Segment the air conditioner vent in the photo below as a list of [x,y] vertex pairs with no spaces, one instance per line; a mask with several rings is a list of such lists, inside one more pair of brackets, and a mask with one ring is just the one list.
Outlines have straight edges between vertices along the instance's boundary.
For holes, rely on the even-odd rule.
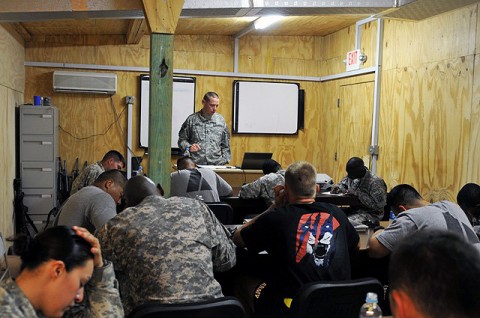
[[104,94],[115,94],[117,89],[117,75],[113,73],[102,73],[80,72],[56,71],[53,74],[53,89],[55,92],[74,93]]

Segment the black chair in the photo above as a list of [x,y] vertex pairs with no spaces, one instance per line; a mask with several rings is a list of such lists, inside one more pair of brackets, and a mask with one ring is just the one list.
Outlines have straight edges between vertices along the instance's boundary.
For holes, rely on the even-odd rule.
[[303,286],[301,288],[292,302],[291,310],[291,317],[300,318],[357,318],[361,307],[365,302],[367,292],[376,292],[379,299],[379,304],[381,309],[384,297],[384,290],[382,284],[377,280],[373,278],[362,278],[362,279],[343,281],[321,282],[310,283]]
[[214,203],[206,203],[207,205],[212,211],[220,222],[225,225],[232,224],[233,224],[233,219],[234,213],[232,208],[228,203],[222,202],[216,202]]
[[161,304],[154,302],[147,303],[136,307],[128,316],[130,318],[201,318],[241,318],[245,317],[245,311],[241,303],[235,297],[224,297],[202,302],[185,304]]

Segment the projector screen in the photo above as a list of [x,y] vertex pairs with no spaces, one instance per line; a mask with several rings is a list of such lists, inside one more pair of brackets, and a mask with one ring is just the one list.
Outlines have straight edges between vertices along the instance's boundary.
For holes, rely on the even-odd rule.
[[[195,111],[195,78],[189,77],[173,77],[172,110],[172,123],[171,146],[172,150],[178,150],[178,133],[183,123],[187,117]],[[146,148],[148,147],[149,122],[149,75],[140,75],[141,88],[140,115],[140,146]]]
[[299,101],[300,91],[298,83],[282,83],[266,82],[244,81],[234,81],[233,116],[233,133],[244,134],[297,134],[299,127],[299,117],[300,105]]

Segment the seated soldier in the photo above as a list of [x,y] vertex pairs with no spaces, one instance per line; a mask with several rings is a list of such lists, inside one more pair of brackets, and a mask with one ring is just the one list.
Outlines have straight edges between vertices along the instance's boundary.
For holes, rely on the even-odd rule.
[[92,185],[101,173],[114,169],[121,170],[125,168],[125,160],[122,154],[115,150],[109,150],[104,156],[101,161],[95,163],[90,165],[83,169],[79,175],[73,180],[72,187],[70,191],[71,196],[85,186]]
[[351,157],[346,166],[347,176],[342,179],[339,183],[333,186],[331,193],[342,193],[357,196],[362,205],[357,207],[353,206],[347,212],[350,221],[354,225],[369,223],[377,223],[383,218],[385,204],[386,206],[387,187],[384,180],[372,174],[364,164],[363,159],[356,157]]
[[287,168],[285,175],[285,185],[275,187],[276,196],[275,203],[266,211],[253,219],[236,230],[233,235],[233,242],[240,247],[246,247],[250,253],[257,253],[264,250],[268,252],[268,256],[274,266],[269,269],[265,277],[260,277],[256,286],[252,285],[248,307],[252,307],[257,317],[280,317],[288,311],[284,303],[284,298],[293,298],[300,287],[306,283],[318,281],[345,280],[350,279],[351,272],[350,263],[350,254],[358,248],[359,236],[343,212],[337,207],[328,203],[315,202],[315,197],[318,186],[316,182],[316,170],[309,162],[295,162]]
[[198,200],[181,197],[164,198],[159,195],[157,186],[145,176],[135,176],[128,181],[125,187],[125,197],[127,208],[108,222],[97,234],[102,246],[105,257],[113,262],[120,287],[120,291],[126,315],[130,313],[133,308],[148,301],[153,300],[168,304],[197,302],[222,297],[222,289],[214,277],[214,272],[226,271],[234,266],[236,262],[235,248],[228,236],[228,232],[221,224],[207,205]]
[[243,185],[240,190],[239,194],[239,198],[246,199],[263,198],[268,206],[274,203],[275,197],[274,187],[278,185],[284,185],[285,181],[285,171],[278,162],[272,159],[268,159],[263,164],[262,168],[264,175],[258,179],[250,183]]
[[416,189],[407,184],[402,184],[394,187],[388,195],[388,205],[397,217],[385,230],[380,230],[376,232],[370,237],[367,252],[370,257],[378,258],[386,256],[391,253],[403,238],[405,238],[418,231],[426,231],[434,229],[451,231],[463,237],[468,242],[475,245],[478,250],[480,250],[480,242],[465,214],[460,207],[452,202],[444,200],[439,202],[431,203],[423,199]]
[[68,198],[61,208],[54,222],[54,225],[82,226],[92,233],[103,226],[107,222],[117,214],[116,206],[120,204],[126,179],[122,172],[118,170],[110,170],[103,173],[97,178],[92,186],[86,186]]
[[230,196],[232,192],[232,187],[222,178],[211,169],[198,167],[191,157],[187,156],[183,156],[177,160],[177,167],[178,171],[171,173],[171,196],[187,197],[200,199],[206,202],[220,202],[220,197]]
[[458,193],[457,198],[457,202],[466,214],[476,233],[480,238],[480,185],[473,183],[466,183]]
[[393,315],[397,318],[406,318],[410,317],[423,318],[452,317],[478,317],[480,313],[480,255],[476,249],[465,241],[463,237],[449,231],[431,230],[412,233],[407,239],[403,240],[393,252],[391,258],[389,272],[390,290],[390,303]]

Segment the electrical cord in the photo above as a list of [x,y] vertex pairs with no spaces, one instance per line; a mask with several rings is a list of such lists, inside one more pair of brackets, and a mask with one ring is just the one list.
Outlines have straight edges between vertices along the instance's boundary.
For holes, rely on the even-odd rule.
[[73,138],[77,140],[85,140],[100,136],[102,136],[106,135],[116,122],[117,124],[124,111],[125,113],[126,107],[124,107],[118,116],[116,116],[115,120],[111,123],[103,133],[94,134],[89,136],[84,137],[80,137],[76,136],[72,133],[63,128],[61,125],[58,126],[60,130],[61,130]]

